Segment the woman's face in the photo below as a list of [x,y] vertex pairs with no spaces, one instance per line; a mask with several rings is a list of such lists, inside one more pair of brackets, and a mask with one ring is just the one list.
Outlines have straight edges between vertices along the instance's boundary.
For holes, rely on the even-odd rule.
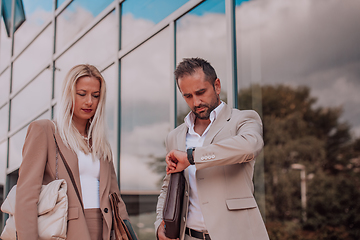
[[75,90],[76,88],[75,102],[73,108],[73,121],[80,123],[87,123],[88,119],[94,116],[100,99],[100,81],[94,77],[85,76],[78,79],[76,83]]

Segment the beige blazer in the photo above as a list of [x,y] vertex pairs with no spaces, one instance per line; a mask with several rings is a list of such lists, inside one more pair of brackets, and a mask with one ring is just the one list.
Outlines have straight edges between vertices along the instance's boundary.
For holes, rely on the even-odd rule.
[[[243,111],[232,109],[227,105],[225,105],[210,128],[202,147],[196,148],[194,152],[194,158],[196,169],[196,181],[201,208],[206,226],[212,240],[262,240],[269,239],[264,223],[253,195],[254,189],[252,180],[255,162],[255,158],[262,149],[263,145],[261,120],[258,114],[251,110]],[[167,151],[174,149],[185,151],[187,126],[183,124],[170,132],[166,140]],[[185,169],[184,173],[186,180],[184,202],[181,227],[180,240],[184,239],[189,201],[189,171]],[[164,201],[166,195],[169,178],[168,174],[164,179],[157,206],[157,219],[155,223],[155,229],[157,230],[162,220],[162,216]]]
[[[23,149],[23,159],[19,171],[19,176],[17,186],[15,222],[19,240],[38,240],[37,223],[37,206],[40,190],[42,184],[47,184],[55,179],[56,153],[56,147],[53,135],[55,128],[54,124],[49,120],[38,120],[29,125],[28,130]],[[90,236],[82,208],[64,164],[59,155],[58,162],[58,171],[59,179],[65,179],[68,187],[67,191],[69,208],[68,211],[68,219],[67,240],[90,240]],[[100,160],[100,206],[103,217],[103,239],[109,240],[112,223],[112,215],[108,196],[110,192],[115,192],[120,196],[119,189],[113,163],[108,161]],[[77,155],[64,145],[59,134],[54,133],[60,149],[73,173],[77,186],[81,195],[81,188]],[[129,219],[124,202],[121,200],[119,206],[120,214],[123,219]]]

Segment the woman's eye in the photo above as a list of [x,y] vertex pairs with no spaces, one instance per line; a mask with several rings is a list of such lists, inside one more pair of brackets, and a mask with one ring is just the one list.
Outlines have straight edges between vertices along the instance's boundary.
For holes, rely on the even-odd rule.
[[85,96],[85,94],[77,93],[79,96]]
[[94,98],[99,98],[100,95],[93,95]]

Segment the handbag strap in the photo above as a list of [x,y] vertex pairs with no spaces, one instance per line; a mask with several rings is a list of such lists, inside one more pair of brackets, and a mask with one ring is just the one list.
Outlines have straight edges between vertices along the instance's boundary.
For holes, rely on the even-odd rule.
[[[79,191],[76,184],[75,179],[72,172],[63,155],[59,148],[58,144],[56,140],[55,135],[53,135],[55,142],[57,150],[57,151],[60,155],[63,162],[71,180],[73,185],[78,198],[82,208],[82,209],[84,213],[84,208],[83,203],[81,199]],[[57,156],[56,154],[56,158],[57,160]]]

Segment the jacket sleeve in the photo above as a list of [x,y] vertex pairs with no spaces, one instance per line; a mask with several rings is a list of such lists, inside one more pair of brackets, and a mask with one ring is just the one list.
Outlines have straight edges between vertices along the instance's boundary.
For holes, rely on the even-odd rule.
[[196,148],[194,152],[194,160],[197,170],[210,167],[223,165],[227,165],[252,161],[259,154],[263,147],[262,128],[262,124],[260,116],[255,111],[247,110],[248,111],[234,112],[231,121],[236,121],[236,133],[232,136],[206,146]]
[[45,167],[47,161],[48,141],[46,131],[43,126],[36,122],[34,122],[29,125],[22,153],[23,159],[19,171],[19,176],[17,184],[15,217],[15,223],[19,240],[37,240],[38,236],[37,205],[42,184]]
[[113,162],[109,162],[110,166],[111,176],[111,182],[110,193],[112,193],[114,192],[118,194],[120,200],[119,205],[119,207],[120,215],[123,220],[125,219],[129,220],[129,217],[126,208],[126,206],[121,197],[118,184]]
[[[163,182],[163,184],[161,188],[160,193],[156,207],[156,219],[154,224],[155,226],[155,230],[156,240],[157,238],[157,231],[162,221],[163,212],[165,200],[167,192],[167,188],[169,184],[170,178],[170,174],[168,174],[164,177]],[[171,150],[169,150],[168,141],[169,135],[168,135],[165,140],[166,151],[167,153]]]

